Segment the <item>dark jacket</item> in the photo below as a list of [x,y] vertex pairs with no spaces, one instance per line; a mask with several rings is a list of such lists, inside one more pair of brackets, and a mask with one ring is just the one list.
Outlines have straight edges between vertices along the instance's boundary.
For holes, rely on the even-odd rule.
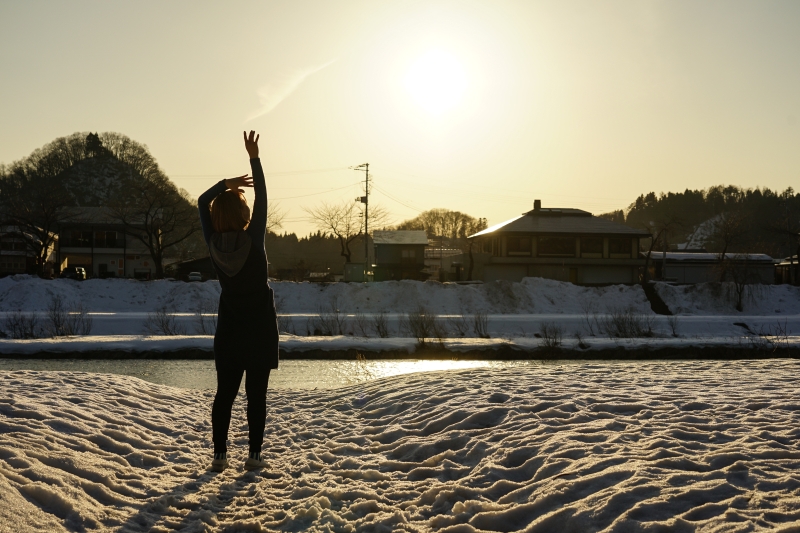
[[267,213],[267,194],[265,180],[260,160],[256,158],[250,160],[252,170],[255,199],[250,223],[246,230],[222,233],[214,233],[209,206],[214,198],[227,189],[223,179],[200,196],[198,203],[203,232],[221,287],[217,328],[214,341],[215,359],[217,363],[231,363],[249,368],[273,369],[278,367],[278,327],[273,292],[268,283],[267,257],[264,247]]

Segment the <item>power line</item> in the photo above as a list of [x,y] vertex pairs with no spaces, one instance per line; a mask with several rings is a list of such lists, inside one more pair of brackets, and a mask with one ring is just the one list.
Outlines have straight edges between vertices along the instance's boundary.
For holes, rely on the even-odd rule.
[[276,198],[271,198],[274,200],[283,200],[290,199],[307,197],[326,193],[344,189],[360,183],[360,181],[358,182],[351,183],[342,187],[329,189],[319,192],[302,195],[288,197]]
[[[263,175],[268,176],[274,176],[297,175],[329,172],[343,170],[347,170],[349,167],[331,167],[333,168],[286,171],[282,171],[266,173]],[[172,175],[169,177],[178,178],[182,178],[186,179],[197,178],[197,179],[218,177],[222,178],[227,177],[231,177],[231,174],[209,174],[205,175],[191,174],[185,175]]]
[[390,199],[403,206],[419,213],[422,213],[423,211],[417,208],[411,206],[399,200],[376,185],[373,184],[373,188],[377,190]]

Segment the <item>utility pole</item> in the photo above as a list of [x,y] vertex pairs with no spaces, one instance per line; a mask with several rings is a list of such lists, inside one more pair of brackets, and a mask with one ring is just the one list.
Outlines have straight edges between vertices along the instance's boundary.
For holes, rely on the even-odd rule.
[[364,204],[364,245],[365,251],[363,281],[367,283],[368,279],[369,246],[368,233],[368,208],[369,186],[369,163],[365,163],[352,168],[355,170],[365,169],[365,196],[355,199]]

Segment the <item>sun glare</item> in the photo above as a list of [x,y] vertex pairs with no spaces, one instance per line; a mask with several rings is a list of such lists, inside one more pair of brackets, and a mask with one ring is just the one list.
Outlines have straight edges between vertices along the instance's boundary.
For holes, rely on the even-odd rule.
[[441,50],[431,50],[419,57],[411,66],[407,73],[405,80],[405,86],[415,102],[428,112],[437,115],[449,110],[460,103],[467,84],[466,75],[459,61],[453,55]]

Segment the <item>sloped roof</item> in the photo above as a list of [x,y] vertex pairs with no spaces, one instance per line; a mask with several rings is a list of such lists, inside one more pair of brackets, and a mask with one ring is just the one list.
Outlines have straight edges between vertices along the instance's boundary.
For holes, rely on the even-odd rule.
[[[666,252],[666,257],[667,261],[694,262],[715,262],[719,261],[719,254],[713,253],[696,253],[674,252]],[[757,253],[725,253],[725,259],[731,261],[740,261],[763,262],[770,263],[774,262],[773,258],[767,254]],[[651,260],[660,261],[664,259],[664,252],[653,251],[651,254]],[[646,256],[646,252],[639,252],[642,257]]]
[[533,210],[472,235],[468,238],[484,236],[497,232],[504,233],[537,234],[607,234],[645,237],[650,235],[646,230],[633,228],[602,218],[594,216],[590,213],[582,210],[569,208],[543,208]]
[[417,245],[428,245],[428,239],[425,230],[399,230],[395,231],[373,231],[373,242],[376,244],[394,244]]

